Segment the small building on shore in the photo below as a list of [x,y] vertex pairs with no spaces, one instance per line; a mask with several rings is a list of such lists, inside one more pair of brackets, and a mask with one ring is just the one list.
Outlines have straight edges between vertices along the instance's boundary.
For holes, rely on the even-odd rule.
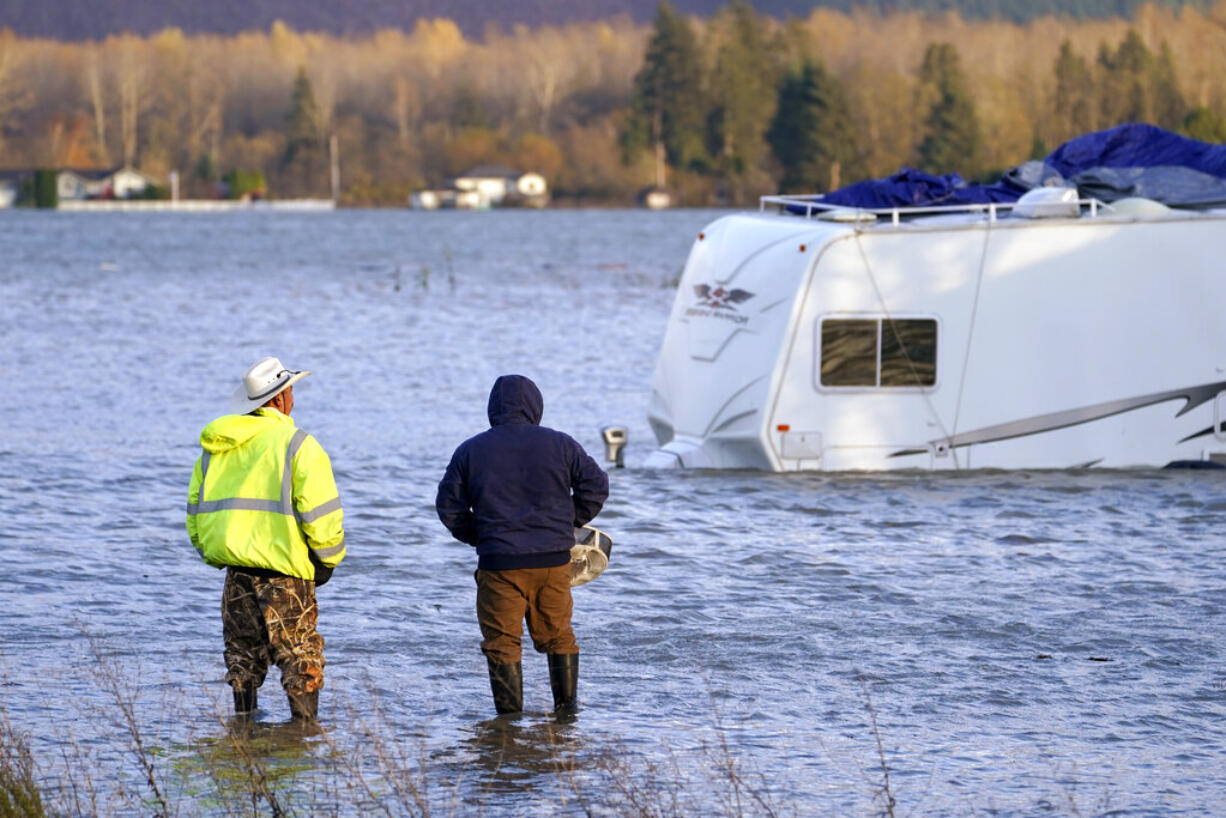
[[654,185],[643,189],[639,192],[636,198],[640,206],[653,210],[659,210],[668,208],[672,206],[673,198],[670,192],[663,186]]
[[0,208],[8,208],[14,206],[21,194],[22,185],[26,183],[33,175],[32,171],[24,170],[0,169]]
[[155,183],[150,177],[130,167],[107,169],[63,169],[59,171],[57,182],[58,200],[67,201],[91,199],[127,199],[143,195]]
[[488,209],[488,202],[484,202],[476,191],[462,191],[454,189],[442,189],[432,190],[428,189],[415,192],[410,196],[409,204],[412,208],[422,210],[457,209],[465,209],[469,210]]
[[548,184],[541,174],[533,171],[523,172],[501,165],[486,164],[475,167],[463,174],[447,180],[445,188],[419,191],[410,196],[410,205],[417,209],[487,209],[495,207],[544,207],[549,201]]
[[58,202],[143,198],[156,183],[152,178],[130,167],[105,169],[84,169],[80,168],[44,169],[22,168],[0,169],[0,209],[20,204],[36,204],[34,187],[39,177],[46,175],[48,184],[40,206],[53,207]]

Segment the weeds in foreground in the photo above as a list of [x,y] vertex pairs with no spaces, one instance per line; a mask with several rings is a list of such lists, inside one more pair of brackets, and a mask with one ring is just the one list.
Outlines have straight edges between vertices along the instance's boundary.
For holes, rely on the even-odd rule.
[[121,728],[126,732],[131,753],[142,769],[155,806],[154,818],[168,818],[171,814],[170,806],[159,784],[157,771],[150,750],[146,745],[136,714],[136,695],[137,685],[130,683],[114,654],[105,650],[101,641],[92,634],[86,632],[95,664],[97,678],[103,688],[109,693],[117,708]]
[[884,747],[878,724],[876,711],[873,704],[866,677],[858,672],[857,679],[860,685],[866,711],[870,720],[871,732],[875,742],[878,759],[882,774],[882,781],[879,787],[874,791],[874,800],[882,804],[882,813],[890,818],[895,818],[896,800],[891,788],[890,779],[890,771],[885,756]]
[[[710,780],[695,781],[671,752],[662,763],[640,758],[623,747],[607,747],[593,757],[580,757],[581,744],[573,741],[564,725],[490,722],[484,727],[486,748],[486,780],[469,787],[466,798],[461,798],[459,772],[454,788],[432,789],[427,781],[446,780],[459,762],[430,757],[424,741],[397,741],[384,720],[345,722],[357,727],[345,735],[363,748],[360,753],[325,730],[308,737],[289,725],[245,724],[226,719],[219,708],[218,722],[224,725],[224,736],[206,737],[174,749],[179,758],[172,764],[154,764],[160,754],[140,732],[128,737],[129,755],[143,774],[144,797],[119,785],[100,805],[90,771],[96,769],[79,748],[69,754],[50,789],[39,790],[38,766],[25,741],[5,720],[0,724],[5,753],[0,761],[0,818],[42,818],[49,815],[141,815],[310,816],[375,815],[415,817],[499,814],[506,792],[544,792],[555,814],[655,818],[700,814],[777,816],[762,792],[744,779],[745,762],[737,759],[723,738],[710,743]],[[126,725],[127,713],[138,714],[131,696],[116,699],[117,723]],[[556,793],[548,794],[549,779],[556,783]],[[718,798],[724,809],[711,809]]]
[[[325,730],[320,734],[328,746],[330,755],[341,768],[343,782],[353,802],[362,804],[368,813],[379,812],[391,818],[396,815],[421,816],[425,818],[430,815],[424,776],[409,763],[402,746],[372,727],[363,719],[357,719],[353,723],[374,765],[374,772],[368,775],[364,764],[341,747],[332,734]],[[380,792],[377,781],[387,782],[388,792]]]
[[648,759],[638,769],[628,762],[629,754],[621,751],[612,751],[602,755],[595,766],[604,776],[609,788],[606,792],[606,798],[623,806],[623,814],[639,816],[643,818],[660,818],[686,814],[680,782],[684,780],[675,756],[670,755],[668,766]]
[[[210,700],[215,718],[200,723],[198,703],[179,713],[161,711],[159,723],[186,725],[187,736],[175,744],[150,731],[147,704],[141,701],[141,676],[114,650],[81,626],[89,651],[89,680],[111,704],[90,711],[92,721],[111,719],[118,729],[117,741],[81,743],[72,733],[55,736],[60,764],[40,763],[27,737],[14,727],[0,701],[0,818],[119,815],[332,816],[378,814],[418,818],[496,813],[505,805],[503,794],[540,795],[554,814],[656,818],[691,814],[778,815],[765,796],[765,778],[760,788],[746,778],[747,763],[735,755],[717,711],[714,742],[702,742],[709,761],[706,779],[683,770],[675,752],[660,763],[608,743],[592,749],[572,724],[526,717],[519,721],[499,719],[477,724],[474,737],[455,750],[430,753],[425,733],[407,741],[380,711],[377,695],[337,720],[346,726],[344,733],[230,719],[229,701]],[[192,724],[219,724],[222,733],[195,737]]]
[[5,710],[0,705],[0,818],[40,818],[47,814],[37,780],[34,760],[27,740],[15,731]]
[[173,745],[152,736],[141,709],[139,676],[99,640],[85,633],[91,649],[90,677],[106,695],[127,759],[112,779],[113,757],[101,760],[69,734],[58,739],[63,764],[41,769],[26,740],[4,719],[0,728],[0,818],[57,815],[122,815],[328,816],[376,814],[428,818],[501,812],[504,794],[541,795],[555,814],[655,818],[700,814],[777,817],[781,812],[770,800],[765,777],[734,750],[718,708],[713,708],[713,733],[698,736],[699,770],[694,770],[694,754],[674,748],[655,760],[613,741],[592,747],[573,724],[528,716],[520,720],[493,720],[476,725],[474,736],[455,750],[430,753],[425,734],[407,739],[395,731],[373,692],[360,710],[336,714],[343,734],[321,728],[309,734],[289,725],[242,722],[230,718],[229,702],[211,699],[215,719],[222,732],[193,738],[191,724],[199,716],[196,704],[183,713],[160,713],[161,723],[189,724],[187,742]]
[[718,753],[713,759],[714,768],[722,772],[721,781],[725,782],[731,798],[723,798],[727,814],[741,816],[745,814],[744,799],[748,798],[766,818],[777,818],[779,814],[777,806],[771,801],[765,780],[758,774],[758,781],[752,785],[746,779],[738,759],[732,752],[715,695],[707,680],[708,695],[712,705],[713,722],[718,740]]
[[236,722],[228,725],[220,707],[217,707],[217,720],[226,731],[227,740],[241,766],[246,793],[249,799],[253,814],[258,814],[260,802],[267,803],[273,818],[279,818],[288,814],[281,801],[270,785],[270,778],[267,766],[261,756],[253,750],[251,742],[251,725],[244,722]]
[[[712,692],[711,728],[677,732],[678,745],[647,755],[614,739],[595,744],[574,725],[529,716],[519,720],[490,720],[467,730],[473,736],[431,753],[426,734],[406,738],[382,712],[373,691],[360,707],[341,714],[344,702],[333,702],[334,722],[345,730],[306,732],[290,725],[237,723],[229,718],[229,702],[212,701],[220,735],[206,727],[207,734],[176,745],[153,739],[139,705],[137,679],[127,678],[119,659],[94,640],[91,673],[113,703],[110,709],[123,746],[120,767],[106,746],[79,744],[75,736],[60,736],[56,744],[62,763],[43,766],[27,738],[14,728],[0,702],[0,818],[39,818],[50,815],[122,815],[329,816],[377,814],[420,818],[497,813],[508,804],[565,815],[654,818],[701,814],[774,818],[799,811],[795,805],[781,809],[767,776],[754,768],[753,757],[737,751]],[[877,813],[894,818],[897,806],[891,769],[867,678],[858,676],[880,775],[870,771],[868,782]],[[192,724],[202,709],[194,704],[162,723]],[[1069,815],[1080,814],[1073,790],[1067,790]]]
[[83,761],[86,757],[76,737],[69,735],[60,744],[62,761],[66,770],[76,769],[82,771],[79,775],[68,776],[61,794],[62,809],[58,811],[74,815],[100,815],[98,793],[91,777],[86,771],[96,768],[92,761]]

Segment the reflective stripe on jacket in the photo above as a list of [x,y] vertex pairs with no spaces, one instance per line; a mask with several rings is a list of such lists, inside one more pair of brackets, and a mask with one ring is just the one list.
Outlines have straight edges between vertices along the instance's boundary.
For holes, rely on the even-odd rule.
[[242,566],[266,569],[308,580],[316,578],[312,556],[323,566],[334,567],[345,557],[343,513],[328,456],[311,436],[295,428],[293,420],[274,409],[265,406],[248,415],[226,415],[212,422],[202,431],[200,441],[204,451],[195,464],[189,490],[186,522],[189,539],[208,564],[218,567]]

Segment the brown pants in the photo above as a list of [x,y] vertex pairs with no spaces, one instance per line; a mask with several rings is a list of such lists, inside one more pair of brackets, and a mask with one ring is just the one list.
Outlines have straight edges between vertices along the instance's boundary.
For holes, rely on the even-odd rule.
[[316,629],[318,613],[313,582],[291,577],[262,578],[230,568],[226,574],[222,603],[223,632],[225,647],[226,678],[235,690],[256,689],[263,683],[270,661],[281,669],[281,685],[288,694],[297,695],[318,690],[323,687],[324,641]]
[[537,652],[553,654],[575,654],[579,651],[571,625],[572,604],[569,564],[550,568],[530,568],[495,571],[478,570],[475,575],[478,587],[476,608],[478,620],[483,637],[482,650],[489,659],[498,664],[520,662],[522,655],[521,642],[524,618]]

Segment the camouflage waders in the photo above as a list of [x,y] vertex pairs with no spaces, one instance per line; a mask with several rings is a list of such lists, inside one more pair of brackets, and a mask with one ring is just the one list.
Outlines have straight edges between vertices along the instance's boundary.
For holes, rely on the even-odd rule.
[[237,691],[254,690],[263,683],[270,661],[280,667],[282,687],[290,697],[316,692],[323,686],[324,640],[316,629],[318,615],[314,582],[292,577],[260,577],[232,567],[227,569],[222,602],[222,614],[227,682]]

